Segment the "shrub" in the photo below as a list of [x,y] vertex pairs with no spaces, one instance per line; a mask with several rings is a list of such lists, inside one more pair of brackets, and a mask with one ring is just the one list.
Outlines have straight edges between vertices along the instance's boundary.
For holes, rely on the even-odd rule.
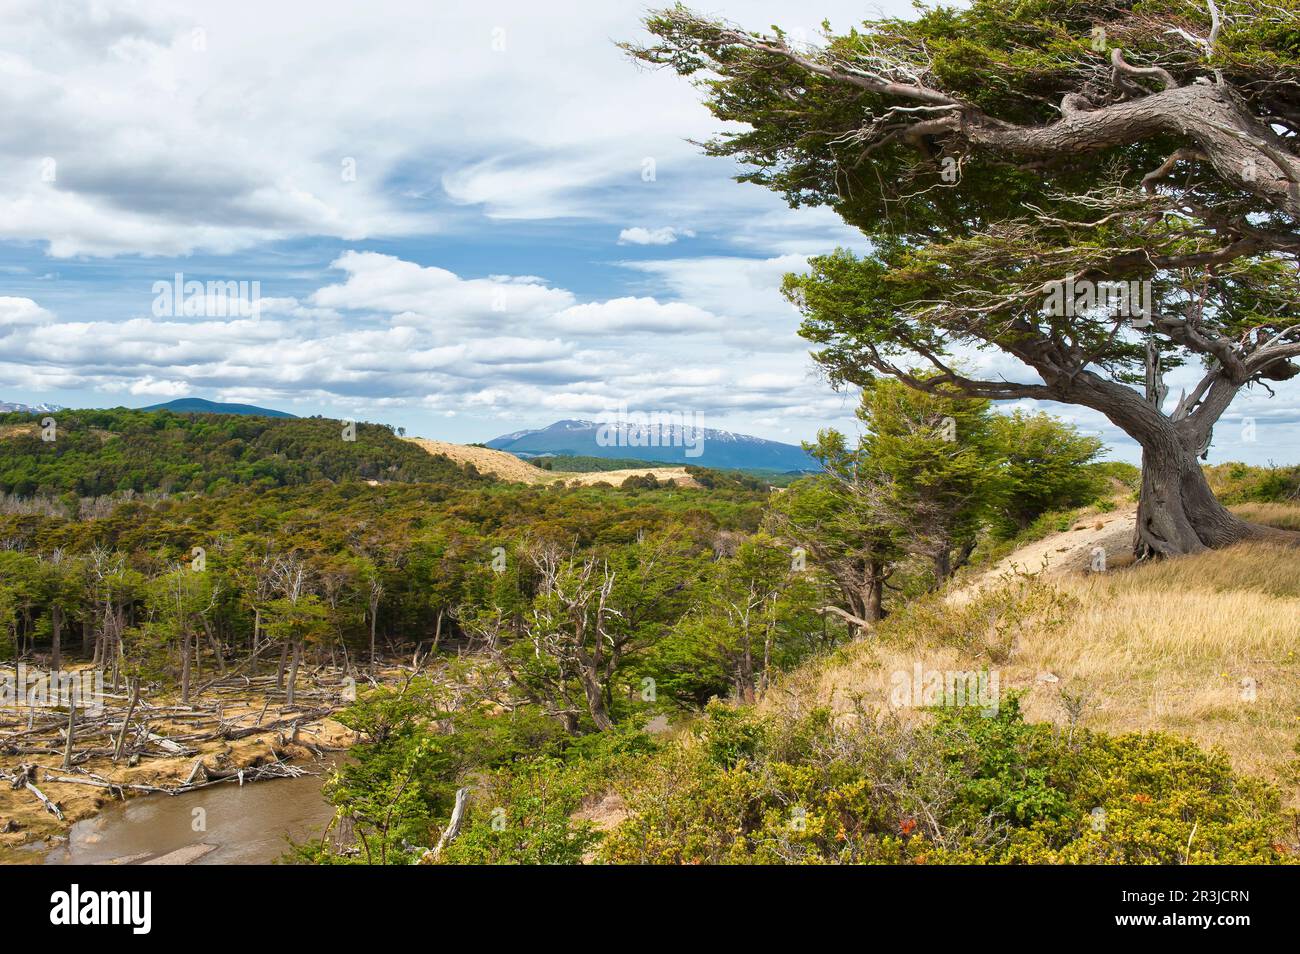
[[1215,495],[1225,504],[1276,502],[1300,499],[1300,465],[1281,467],[1260,467],[1237,462],[1230,462],[1204,467],[1206,476]]
[[1191,742],[1152,732],[1114,737],[1080,731],[1067,738],[1049,724],[1026,724],[1013,697],[990,719],[964,709],[937,710],[929,723],[908,725],[864,711],[836,720],[823,710],[792,716],[760,717],[747,710],[709,709],[688,743],[670,748],[623,790],[630,814],[598,848],[599,858],[615,863],[1277,863],[1290,860],[1278,794],[1268,784],[1235,776],[1222,753],[1206,753]]

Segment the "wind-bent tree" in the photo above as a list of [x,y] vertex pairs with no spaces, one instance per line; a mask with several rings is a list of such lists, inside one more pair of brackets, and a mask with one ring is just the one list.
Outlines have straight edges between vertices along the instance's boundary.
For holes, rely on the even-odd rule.
[[[800,333],[822,347],[815,355],[835,383],[862,385],[884,374],[921,390],[949,388],[975,399],[1036,399],[1082,405],[1100,412],[1142,445],[1144,463],[1136,545],[1140,556],[1194,552],[1257,536],[1285,535],[1238,520],[1216,501],[1199,467],[1216,423],[1240,390],[1290,379],[1300,370],[1300,287],[1296,272],[1300,243],[1300,1],[1292,0],[973,0],[968,9],[929,8],[913,20],[881,19],[807,45],[778,30],[766,36],[675,8],[650,15],[651,45],[627,47],[637,59],[699,77],[714,115],[745,126],[705,145],[709,154],[735,157],[747,167],[740,180],[766,185],[795,205],[828,205],[871,241],[865,258],[842,251],[813,261],[810,274],[787,278],[786,292],[806,316]],[[965,370],[975,349],[998,348],[1026,367],[1010,378],[977,378]],[[1194,361],[1204,366],[1199,381],[1166,410],[1165,370]]]

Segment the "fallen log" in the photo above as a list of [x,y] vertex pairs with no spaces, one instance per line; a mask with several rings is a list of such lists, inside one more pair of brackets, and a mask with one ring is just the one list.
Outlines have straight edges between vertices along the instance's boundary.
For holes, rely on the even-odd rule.
[[34,783],[35,771],[36,767],[32,765],[20,765],[17,775],[5,776],[15,790],[23,786],[40,801],[47,811],[54,815],[60,821],[64,821],[64,816],[60,806],[49,798]]
[[200,843],[181,848],[141,862],[142,865],[186,865],[191,864],[208,854],[217,850],[218,846],[212,844]]
[[150,792],[155,791],[154,787],[129,783],[120,783],[94,778],[83,778],[55,775],[47,771],[44,777],[45,781],[61,784],[69,784],[89,786],[109,789],[116,797],[125,798],[124,789],[130,789]]
[[196,778],[202,776],[205,781],[209,777],[204,764],[202,757],[196,759],[184,784],[189,785],[194,783]]
[[262,725],[257,725],[241,727],[229,727],[218,733],[219,737],[228,740],[234,740],[254,735],[278,730],[297,722],[312,722],[327,717],[335,711],[334,707],[325,707]]
[[147,730],[145,730],[143,736],[146,740],[155,744],[167,751],[177,755],[187,755],[194,754],[192,749],[189,749],[170,739]]

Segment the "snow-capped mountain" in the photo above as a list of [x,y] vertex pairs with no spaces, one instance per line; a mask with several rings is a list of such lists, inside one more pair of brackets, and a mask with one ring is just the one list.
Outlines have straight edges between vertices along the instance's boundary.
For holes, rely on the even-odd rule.
[[694,426],[688,420],[647,420],[643,422],[631,421],[605,422],[578,420],[561,420],[545,428],[517,431],[486,442],[486,446],[526,457],[549,455],[572,455],[608,458],[624,458],[719,468],[785,471],[820,470],[819,464],[797,446],[728,431]]
[[67,409],[60,405],[47,403],[40,403],[33,405],[0,401],[0,413],[18,413],[41,414],[54,413]]

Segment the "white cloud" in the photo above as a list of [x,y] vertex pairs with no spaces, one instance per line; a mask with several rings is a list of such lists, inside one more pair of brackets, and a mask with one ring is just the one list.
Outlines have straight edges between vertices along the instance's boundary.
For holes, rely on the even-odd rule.
[[555,315],[553,321],[556,326],[567,331],[597,335],[633,332],[673,332],[680,333],[718,329],[721,319],[694,305],[679,302],[661,303],[649,297],[624,297],[607,301],[575,305]]
[[310,297],[313,305],[333,309],[384,311],[401,315],[401,321],[422,324],[430,321],[451,323],[459,319],[494,316],[499,320],[537,320],[571,304],[574,300],[571,292],[547,287],[534,277],[495,276],[487,279],[462,279],[448,270],[431,266],[423,266],[378,253],[349,251],[335,260],[331,266],[348,274],[345,283],[321,288]]
[[[35,243],[70,273],[87,256],[122,256],[125,275],[139,256],[235,255],[244,263],[292,261],[292,278],[308,283],[260,300],[261,320],[148,317],[147,304],[114,312],[70,281],[33,286],[44,265],[5,268],[10,297],[0,297],[0,380],[33,396],[52,391],[170,396],[193,392],[316,413],[336,408],[419,409],[423,418],[489,415],[513,426],[596,412],[614,405],[702,410],[716,423],[810,433],[827,424],[852,425],[853,400],[815,381],[795,310],[779,295],[781,277],[838,245],[859,248],[863,238],[825,207],[791,210],[769,190],[733,183],[734,165],[690,144],[719,131],[696,89],[669,71],[638,70],[611,41],[638,38],[645,3],[572,0],[561,24],[552,9],[517,0],[474,6],[371,0],[362,14],[322,10],[316,0],[193,0],[180,9],[164,0],[9,0],[0,11],[0,242]],[[1242,395],[1216,439],[1241,456],[1293,456],[1297,407],[1290,387],[1273,402],[1263,393]],[[622,246],[674,247],[673,259],[623,262],[627,283],[595,292],[544,247],[561,228],[575,228],[575,248],[606,248],[616,229]],[[773,22],[814,37],[818,25],[786,0],[717,0],[710,11],[760,30]],[[463,238],[498,241],[512,264],[440,257],[438,250]],[[1026,371],[999,353],[962,355],[983,374],[1020,378]],[[858,0],[828,0],[814,11],[842,29],[864,15]],[[1054,406],[1114,439],[1117,432],[1093,412]],[[709,238],[709,255],[691,258],[693,231],[659,223],[691,223]],[[886,15],[911,15],[908,0],[880,0]],[[1244,441],[1243,417],[1257,419],[1257,443]],[[316,280],[330,256],[338,276]],[[382,238],[386,254],[362,245]],[[341,241],[358,249],[334,255]]]
[[30,326],[44,324],[54,320],[54,316],[31,299],[15,297],[0,297],[0,328],[7,326]]
[[132,383],[129,388],[130,393],[134,395],[142,395],[161,396],[173,398],[183,396],[190,393],[189,385],[184,381],[162,380],[147,376]]
[[[758,222],[768,213],[790,219],[780,200],[759,190],[719,187],[733,171],[727,160],[703,159],[688,140],[708,138],[717,128],[692,85],[669,73],[638,69],[612,41],[642,37],[643,3],[572,0],[560,25],[551,10],[518,0],[483,7],[377,0],[358,11],[322,12],[311,0],[194,0],[180,9],[165,0],[10,0],[0,12],[0,106],[7,120],[0,138],[0,238],[46,243],[51,256],[186,255],[200,250],[226,253],[296,236],[332,236],[346,241],[425,234],[464,224],[453,203],[496,218],[529,219],[581,216],[606,221],[707,210],[712,221]],[[782,0],[728,0],[718,12],[759,26],[778,20],[814,35],[816,30]],[[825,11],[842,26],[860,17],[857,3],[829,0]],[[654,181],[642,177],[647,158],[655,162]],[[888,0],[887,6],[905,13],[903,0]]]
[[619,233],[618,244],[649,245],[668,245],[678,241],[679,237],[691,238],[695,236],[695,231],[687,229],[679,229],[668,226],[652,229],[638,226],[625,228]]
[[[266,299],[260,318],[179,319],[149,315],[116,321],[63,321],[31,299],[0,299],[0,317],[7,316],[6,348],[0,354],[0,379],[57,382],[56,387],[156,397],[213,392],[223,399],[326,409],[419,407],[438,413],[479,409],[508,419],[535,421],[537,415],[591,415],[622,404],[635,409],[677,409],[711,416],[804,413],[826,404],[827,389],[783,369],[781,358],[755,359],[729,367],[717,360],[728,320],[691,304],[642,296],[575,303],[572,291],[542,284],[533,276],[495,275],[488,279],[465,279],[449,270],[373,253],[347,252],[334,261],[345,281],[323,286],[308,296],[309,306],[291,298]],[[494,292],[504,289],[511,305],[509,322],[492,308]],[[681,335],[690,333],[711,343],[697,349],[683,349]],[[338,313],[357,315],[357,321],[338,322]]]

